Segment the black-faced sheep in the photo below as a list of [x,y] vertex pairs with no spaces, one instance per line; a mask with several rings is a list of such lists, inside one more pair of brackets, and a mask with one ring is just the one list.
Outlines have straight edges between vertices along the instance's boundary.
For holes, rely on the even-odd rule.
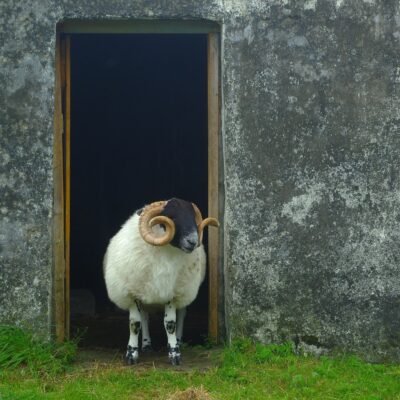
[[202,241],[203,230],[207,225],[220,226],[215,218],[202,219],[201,213],[193,203],[174,198],[168,201],[157,202],[146,206],[130,217],[115,236],[111,239],[104,258],[104,276],[109,297],[118,307],[129,311],[130,335],[126,356],[127,364],[137,364],[139,354],[138,335],[142,329],[142,349],[151,349],[151,344],[148,326],[148,309],[160,305],[165,306],[164,323],[168,341],[168,356],[173,365],[180,364],[181,355],[179,345],[182,337],[183,321],[186,311],[185,307],[195,299],[205,275],[206,257]]

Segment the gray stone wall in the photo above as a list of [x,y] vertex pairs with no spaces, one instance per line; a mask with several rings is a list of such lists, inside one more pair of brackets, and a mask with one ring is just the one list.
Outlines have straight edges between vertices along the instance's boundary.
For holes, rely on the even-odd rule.
[[400,360],[400,239],[399,226],[400,184],[398,170],[400,163],[400,6],[395,0],[306,0],[146,1],[26,1],[4,0],[0,3],[0,251],[0,321],[32,324],[45,334],[51,329],[52,247],[52,161],[55,30],[57,22],[69,18],[183,18],[206,19],[222,23],[223,143],[225,183],[224,254],[226,325],[229,338],[245,334],[264,342],[293,340],[304,348],[343,349],[356,352],[371,360],[387,359]]
[[245,333],[265,342],[293,339],[303,347],[342,348],[359,353],[370,359],[400,359],[400,230],[400,183],[399,179],[400,147],[399,3],[388,1],[329,1],[285,2],[270,4],[264,12],[256,11],[226,22],[224,62],[226,193],[226,295],[228,330],[232,336]]
[[54,70],[55,16],[50,17],[51,3],[41,2],[6,1],[0,3],[0,265],[0,320],[5,323],[20,323],[32,326],[40,332],[46,334],[49,330],[49,317],[51,294],[52,256],[51,224],[52,216],[52,162]]

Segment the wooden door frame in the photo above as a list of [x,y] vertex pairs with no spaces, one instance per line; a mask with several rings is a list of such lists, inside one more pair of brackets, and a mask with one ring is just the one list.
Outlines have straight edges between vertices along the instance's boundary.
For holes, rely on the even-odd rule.
[[[57,341],[62,341],[69,337],[70,325],[70,138],[71,82],[70,63],[71,33],[180,33],[184,34],[199,33],[207,34],[208,40],[207,52],[208,104],[208,208],[210,216],[221,219],[219,186],[220,176],[220,132],[221,128],[220,38],[219,28],[215,23],[204,21],[147,21],[124,21],[120,22],[106,21],[98,22],[77,21],[65,22],[58,25],[57,30],[55,60],[55,106],[54,123],[55,133],[53,150],[54,154],[53,168],[54,188],[53,235],[54,287],[53,318],[55,327],[54,332]],[[216,341],[222,339],[219,327],[223,321],[219,321],[222,292],[219,280],[222,254],[219,239],[220,235],[216,229],[209,229],[208,261],[209,283],[208,313],[209,319],[209,336]]]

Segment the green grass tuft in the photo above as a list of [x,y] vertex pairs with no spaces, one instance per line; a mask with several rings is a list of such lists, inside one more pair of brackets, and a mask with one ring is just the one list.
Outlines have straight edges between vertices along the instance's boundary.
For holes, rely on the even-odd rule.
[[64,371],[66,367],[73,361],[76,353],[76,341],[67,341],[61,344],[55,344],[54,342],[36,338],[32,332],[14,326],[6,325],[0,325],[0,369],[14,369],[22,367],[33,373],[58,373]]
[[[229,346],[210,350],[204,348],[186,349],[203,354],[207,350],[213,365],[208,370],[175,370],[163,367],[142,369],[139,365],[131,368],[116,364],[96,363],[90,367],[74,365],[65,373],[32,375],[22,374],[20,369],[10,370],[0,378],[0,398],[5,400],[24,399],[48,399],[61,400],[74,399],[79,400],[100,399],[180,399],[191,393],[203,394],[203,397],[218,400],[277,400],[288,399],[333,400],[400,400],[400,365],[368,364],[353,356],[325,357],[316,358],[294,354],[291,342],[281,345],[264,345],[245,339],[235,341]],[[43,356],[42,350],[35,350],[23,363],[7,361],[7,365],[28,365],[30,361],[36,368],[49,358]],[[29,334],[28,343],[36,342]],[[50,346],[52,357],[54,348]]]

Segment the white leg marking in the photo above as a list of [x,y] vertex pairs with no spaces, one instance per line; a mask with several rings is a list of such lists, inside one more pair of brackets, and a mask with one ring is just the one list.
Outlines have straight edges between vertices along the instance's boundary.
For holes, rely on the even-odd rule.
[[166,330],[168,341],[168,345],[172,348],[176,347],[177,342],[176,339],[176,308],[170,303],[169,303],[165,306],[164,325]]
[[137,363],[139,354],[138,347],[138,340],[139,334],[141,327],[141,317],[140,312],[136,303],[130,308],[129,312],[129,316],[130,336],[126,356],[126,362],[129,364],[133,364]]
[[178,345],[177,347],[176,330],[176,307],[170,303],[165,306],[164,325],[166,330],[168,341],[169,358],[172,364],[176,365],[180,364],[180,353]]

